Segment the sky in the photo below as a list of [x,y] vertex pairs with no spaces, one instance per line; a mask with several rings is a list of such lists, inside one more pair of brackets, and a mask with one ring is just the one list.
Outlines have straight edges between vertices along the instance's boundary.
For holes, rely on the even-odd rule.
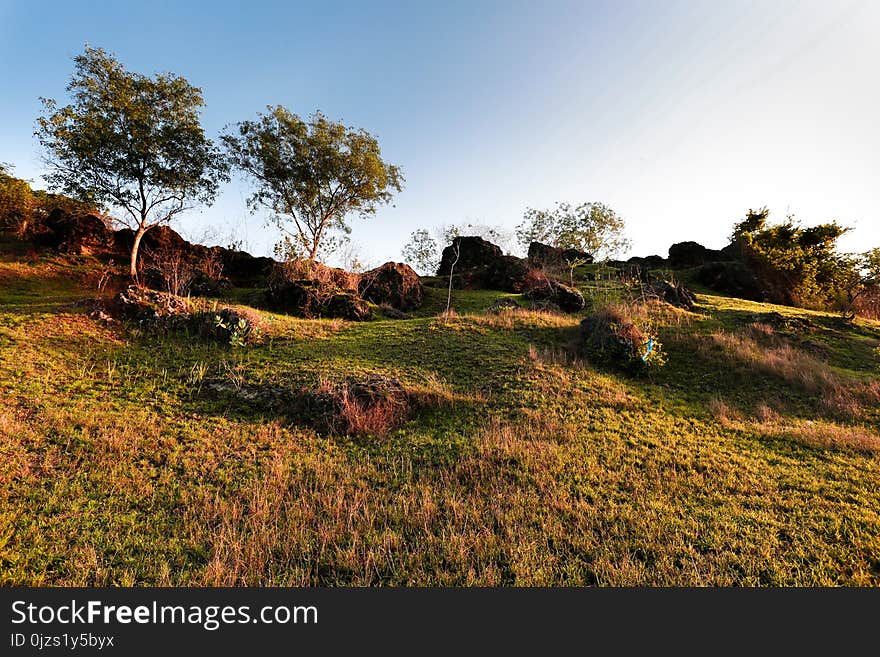
[[[414,229],[467,222],[515,228],[527,207],[548,208],[559,202],[604,201],[626,220],[632,255],[665,254],[671,243],[690,239],[718,249],[749,208],[769,206],[772,219],[783,220],[790,212],[806,225],[833,220],[855,228],[841,240],[844,251],[863,251],[880,243],[880,2],[699,1],[593,2],[448,1],[444,2],[163,2],[41,2],[0,0],[0,161],[14,164],[14,173],[42,188],[45,169],[33,130],[42,96],[64,101],[74,57],[88,44],[110,50],[128,69],[146,74],[171,70],[204,90],[203,126],[213,139],[226,125],[254,117],[268,105],[280,104],[303,116],[317,111],[377,135],[384,158],[404,169],[405,189],[371,218],[351,217],[353,249],[370,264],[401,258],[400,250]],[[246,207],[250,184],[234,178],[211,207],[192,211],[174,225],[188,238],[223,244],[240,239],[252,253],[269,254],[279,234]]]

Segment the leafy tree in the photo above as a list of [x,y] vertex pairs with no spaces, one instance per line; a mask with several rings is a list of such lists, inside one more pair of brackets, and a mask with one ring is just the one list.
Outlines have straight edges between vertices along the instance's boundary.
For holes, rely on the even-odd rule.
[[880,248],[875,248],[863,254],[840,256],[837,261],[838,267],[837,285],[835,291],[834,305],[848,321],[855,318],[859,304],[864,299],[873,297],[875,301],[880,295]]
[[123,210],[121,220],[135,231],[131,253],[130,274],[136,281],[138,251],[143,235],[153,227],[168,222],[198,202],[209,203],[215,198],[220,182],[226,179],[227,166],[219,150],[206,136],[200,123],[200,111],[204,105],[201,90],[175,74],[158,74],[151,77],[127,71],[115,58],[101,49],[87,46],[84,53],[74,58],[75,71],[67,88],[73,99],[70,104],[59,108],[54,100],[43,99],[46,114],[38,119],[36,134],[46,149],[50,172],[46,177],[52,186],[69,195]]
[[0,229],[8,229],[23,233],[26,229],[35,205],[33,193],[29,184],[25,181],[11,176],[9,172],[11,167],[0,163]]
[[423,274],[431,274],[435,272],[439,264],[439,256],[437,243],[431,236],[428,230],[424,229],[420,229],[411,233],[409,240],[402,250],[402,255],[405,261],[412,265],[416,270]]
[[629,248],[630,242],[625,236],[625,222],[615,211],[605,204],[594,202],[589,202],[576,206],[566,203],[557,203],[555,207],[549,210],[527,209],[524,215],[523,222],[517,226],[516,233],[521,246],[526,250],[531,242],[536,241],[563,249],[575,249],[589,254],[597,259],[606,259]]
[[321,254],[331,253],[351,231],[346,219],[350,213],[374,214],[378,206],[391,201],[392,193],[402,189],[403,177],[399,168],[382,160],[377,139],[370,133],[329,120],[318,111],[306,121],[279,105],[257,118],[236,124],[236,134],[227,131],[222,138],[232,163],[256,181],[257,187],[249,203],[254,210],[261,205],[275,213],[273,219],[286,238],[295,255],[305,255],[311,264]]
[[780,224],[769,224],[769,211],[766,207],[759,210],[749,210],[746,219],[735,226],[732,240],[738,247],[746,262],[754,271],[772,301],[785,304],[823,307],[833,300],[850,264],[837,253],[837,240],[850,229],[833,222],[807,227],[801,227],[792,215]]
[[464,223],[442,225],[435,230],[435,236],[442,245],[450,245],[456,237],[465,236],[477,236],[500,247],[504,252],[509,252],[514,242],[514,236],[502,226],[474,223],[469,221]]

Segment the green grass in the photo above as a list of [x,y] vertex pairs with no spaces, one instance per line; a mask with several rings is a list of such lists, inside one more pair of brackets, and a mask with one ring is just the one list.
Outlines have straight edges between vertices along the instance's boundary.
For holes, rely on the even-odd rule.
[[[700,294],[698,313],[665,313],[656,320],[670,363],[649,377],[632,377],[583,361],[573,349],[579,318],[526,313],[497,317],[482,314],[503,292],[453,290],[453,306],[460,316],[443,323],[446,290],[426,287],[426,303],[411,319],[351,323],[263,314],[268,327],[263,343],[236,350],[179,336],[157,337],[94,321],[77,301],[96,295],[87,260],[69,277],[61,260],[26,264],[21,254],[0,258],[0,583],[9,584],[582,585],[880,585],[880,461],[871,441],[880,428],[877,405],[869,403],[870,386],[877,381],[880,326],[865,321],[849,328],[827,315]],[[392,374],[410,387],[438,378],[453,392],[448,403],[425,409],[384,438],[319,435],[305,421],[209,388],[216,381],[292,389],[373,372]],[[794,355],[799,367],[754,357],[750,315],[772,311],[811,318],[816,328],[807,335],[771,334],[758,353]],[[828,399],[842,390],[850,394],[837,405]],[[587,296],[608,296],[583,283]]]

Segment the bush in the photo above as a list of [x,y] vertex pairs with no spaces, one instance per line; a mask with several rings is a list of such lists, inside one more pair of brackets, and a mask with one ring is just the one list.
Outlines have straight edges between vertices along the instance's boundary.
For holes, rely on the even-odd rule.
[[256,339],[260,334],[260,329],[258,325],[258,317],[228,308],[225,308],[215,313],[200,313],[193,316],[193,320],[200,330],[201,335],[215,340],[233,347],[242,347]]
[[641,371],[658,369],[666,363],[666,356],[661,343],[644,314],[631,304],[616,303],[609,305],[585,318],[581,323],[581,342],[586,356],[592,360],[618,366],[629,371]]

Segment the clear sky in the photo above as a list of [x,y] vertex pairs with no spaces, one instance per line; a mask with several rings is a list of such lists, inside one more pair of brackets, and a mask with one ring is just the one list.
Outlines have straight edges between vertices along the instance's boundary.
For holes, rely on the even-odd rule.
[[[205,90],[204,124],[210,135],[275,103],[304,115],[316,110],[377,134],[385,158],[403,168],[408,183],[394,204],[367,220],[353,218],[353,239],[370,263],[400,258],[400,247],[415,228],[468,221],[514,227],[527,206],[549,207],[556,201],[608,203],[627,219],[634,254],[665,253],[670,243],[690,238],[717,248],[749,207],[768,205],[777,220],[790,211],[807,224],[834,219],[857,229],[842,241],[848,251],[880,246],[880,1],[636,2],[307,2],[41,2],[0,0],[0,160],[14,164],[16,174],[42,186],[39,147],[32,135],[40,95],[63,100],[74,57],[86,43],[112,51],[128,68],[143,73],[174,71]],[[201,237],[213,225],[221,242],[233,232],[255,253],[267,253],[278,236],[246,211],[247,184],[231,182],[213,207],[185,216],[177,226],[189,237]]]

